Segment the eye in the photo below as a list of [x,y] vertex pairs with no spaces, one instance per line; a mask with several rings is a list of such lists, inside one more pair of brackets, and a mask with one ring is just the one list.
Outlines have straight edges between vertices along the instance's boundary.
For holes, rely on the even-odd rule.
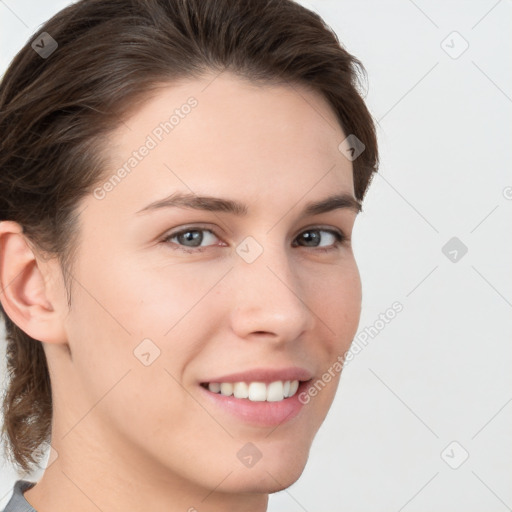
[[[217,237],[212,230],[204,228],[188,228],[177,232],[172,233],[165,237],[161,242],[179,246],[174,248],[183,250],[186,252],[194,252],[185,250],[188,248],[193,250],[200,251],[206,247],[201,243],[206,242],[211,242],[218,238]],[[211,244],[206,243],[206,246]]]
[[[174,249],[189,253],[197,252],[201,252],[211,245],[220,245],[215,243],[215,239],[220,240],[211,229],[200,227],[190,227],[168,234],[162,241],[162,243],[168,244]],[[348,239],[341,231],[316,227],[303,231],[295,240],[292,245],[295,247],[299,246],[312,248],[324,252],[336,249],[342,243]],[[296,243],[302,240],[303,244]]]
[[[322,251],[328,251],[336,248],[347,239],[345,235],[339,231],[330,229],[318,228],[311,228],[303,232],[295,239],[304,241],[306,247],[318,248]],[[321,235],[321,233],[327,233],[328,236]]]

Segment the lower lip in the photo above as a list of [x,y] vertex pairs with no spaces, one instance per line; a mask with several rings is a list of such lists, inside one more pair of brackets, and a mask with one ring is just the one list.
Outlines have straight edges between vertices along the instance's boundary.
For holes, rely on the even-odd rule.
[[258,401],[252,401],[248,399],[240,399],[233,396],[225,396],[219,393],[214,393],[203,387],[199,386],[206,399],[218,407],[248,424],[261,427],[275,427],[291,420],[297,416],[303,408],[303,404],[298,399],[299,395],[307,386],[309,382],[301,382],[297,391],[294,396],[276,402]]

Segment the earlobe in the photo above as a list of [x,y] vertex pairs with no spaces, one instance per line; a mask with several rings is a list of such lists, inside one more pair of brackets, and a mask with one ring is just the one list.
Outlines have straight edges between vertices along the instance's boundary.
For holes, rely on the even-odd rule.
[[13,221],[0,221],[0,298],[4,311],[15,324],[28,335],[37,340],[50,343],[63,343],[66,339],[60,315],[51,300],[48,283],[50,275],[45,274],[49,270],[36,255],[27,240],[20,225]]

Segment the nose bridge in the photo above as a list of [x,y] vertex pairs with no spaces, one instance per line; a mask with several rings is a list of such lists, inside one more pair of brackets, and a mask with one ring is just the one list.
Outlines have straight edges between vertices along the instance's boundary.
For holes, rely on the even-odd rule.
[[306,330],[311,329],[314,321],[311,310],[307,306],[307,298],[299,276],[292,267],[291,255],[283,244],[276,243],[261,245],[249,237],[236,248],[240,257],[236,263],[231,276],[235,281],[233,328],[242,337],[254,332],[271,333],[282,339],[294,339]]

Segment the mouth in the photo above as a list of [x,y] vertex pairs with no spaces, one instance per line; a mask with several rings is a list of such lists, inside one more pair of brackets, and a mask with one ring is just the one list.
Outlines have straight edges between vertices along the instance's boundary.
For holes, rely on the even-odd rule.
[[307,388],[312,379],[312,373],[303,369],[294,367],[280,370],[259,369],[210,379],[200,382],[200,388],[205,399],[223,414],[227,413],[229,416],[250,425],[262,427],[274,427],[289,421],[297,416],[305,406],[299,399],[300,393]]

